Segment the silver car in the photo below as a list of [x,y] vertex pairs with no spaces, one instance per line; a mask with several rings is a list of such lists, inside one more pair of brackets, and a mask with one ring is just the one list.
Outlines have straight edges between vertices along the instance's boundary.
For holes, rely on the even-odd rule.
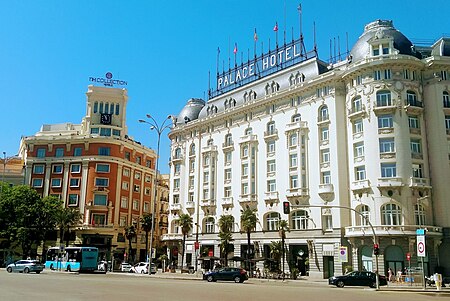
[[8,273],[15,272],[21,272],[25,273],[36,272],[36,274],[39,274],[44,269],[44,265],[38,261],[36,260],[20,260],[10,264],[6,267],[6,269]]

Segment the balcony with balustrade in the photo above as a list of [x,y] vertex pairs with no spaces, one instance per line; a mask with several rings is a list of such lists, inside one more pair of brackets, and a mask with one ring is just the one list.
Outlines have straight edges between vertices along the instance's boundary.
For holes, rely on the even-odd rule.
[[[398,236],[416,236],[416,231],[420,227],[417,225],[373,225],[374,231],[377,236],[391,236],[389,237]],[[372,228],[368,225],[357,225],[353,226],[345,227],[345,237],[349,238],[352,237],[372,237],[373,233]],[[426,229],[427,236],[440,237],[443,233],[442,227],[428,225],[426,226],[421,226],[422,229]]]

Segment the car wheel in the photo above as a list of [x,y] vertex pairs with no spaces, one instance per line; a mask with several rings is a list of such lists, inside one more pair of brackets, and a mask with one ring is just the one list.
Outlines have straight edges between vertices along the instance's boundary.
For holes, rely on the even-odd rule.
[[40,274],[41,271],[36,271],[36,274]]
[[376,282],[372,282],[369,286],[372,288],[376,288]]
[[7,270],[8,273],[11,273],[12,272],[12,268],[10,267],[8,267]]
[[50,266],[51,271],[52,270],[54,270],[54,265],[52,263]]
[[212,277],[211,275],[207,277],[207,281],[209,282],[213,282],[214,280],[213,275]]
[[69,266],[71,265],[67,266],[67,272],[71,272],[71,266]]
[[143,270],[141,270],[141,274],[145,274],[145,271]]
[[344,287],[344,282],[342,281],[338,281],[336,285],[337,287],[342,288]]
[[241,282],[241,278],[238,276],[237,275],[234,279],[235,284],[236,283],[240,283]]
[[28,267],[25,267],[23,271],[25,273],[29,273],[30,271]]

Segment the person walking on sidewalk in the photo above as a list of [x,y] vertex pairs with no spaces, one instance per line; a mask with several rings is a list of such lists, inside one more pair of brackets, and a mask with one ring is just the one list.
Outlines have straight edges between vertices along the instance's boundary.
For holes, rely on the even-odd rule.
[[393,281],[393,272],[391,268],[389,268],[388,271],[388,281],[391,282]]

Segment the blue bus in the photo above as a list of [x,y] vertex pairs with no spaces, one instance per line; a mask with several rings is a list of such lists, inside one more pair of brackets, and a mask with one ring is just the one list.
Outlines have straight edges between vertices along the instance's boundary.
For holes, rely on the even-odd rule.
[[80,272],[87,271],[93,271],[97,270],[98,248],[94,247],[52,247],[48,249],[46,257],[45,268],[53,270],[76,271]]

